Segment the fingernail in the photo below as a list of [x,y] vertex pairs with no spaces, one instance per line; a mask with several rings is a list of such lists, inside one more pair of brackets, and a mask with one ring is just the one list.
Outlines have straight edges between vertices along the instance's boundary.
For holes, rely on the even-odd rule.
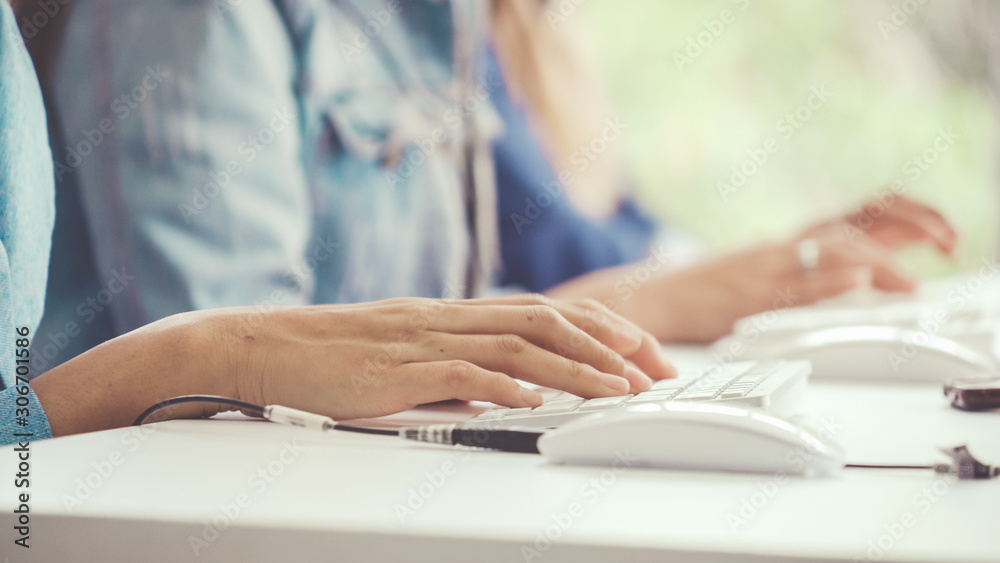
[[543,398],[539,393],[523,387],[519,390],[519,397],[522,401],[525,404],[532,407],[536,407],[543,404]]
[[599,377],[602,384],[617,393],[622,395],[627,394],[630,384],[625,378],[605,373],[599,373]]
[[661,349],[659,354],[660,364],[660,369],[658,375],[658,379],[670,378],[674,378],[678,376],[678,370],[676,366],[666,353]]
[[626,378],[630,381],[632,388],[641,391],[646,391],[650,389],[652,385],[652,379],[645,374],[643,372],[632,366],[626,366],[625,373]]

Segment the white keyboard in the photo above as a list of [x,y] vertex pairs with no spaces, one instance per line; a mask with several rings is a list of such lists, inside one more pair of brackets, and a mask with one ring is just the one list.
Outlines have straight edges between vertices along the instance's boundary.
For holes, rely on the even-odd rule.
[[714,404],[732,405],[737,407],[763,409],[776,416],[787,417],[795,414],[801,404],[811,367],[808,361],[772,361],[762,362],[744,361],[709,366],[694,374],[683,374],[677,378],[654,382],[651,390],[634,395],[585,399],[561,391],[546,400],[544,404],[534,409],[498,407],[486,411],[464,423],[463,427],[486,427],[493,428],[518,427],[552,428],[579,417],[603,410],[619,408],[640,403],[659,403],[673,401],[710,401]]

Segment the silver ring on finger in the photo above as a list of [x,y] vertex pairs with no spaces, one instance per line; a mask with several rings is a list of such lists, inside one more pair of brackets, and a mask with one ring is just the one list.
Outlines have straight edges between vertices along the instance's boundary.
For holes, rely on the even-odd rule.
[[806,238],[799,241],[797,247],[797,254],[799,265],[803,273],[810,274],[814,272],[818,269],[820,258],[820,249],[819,242],[814,238]]

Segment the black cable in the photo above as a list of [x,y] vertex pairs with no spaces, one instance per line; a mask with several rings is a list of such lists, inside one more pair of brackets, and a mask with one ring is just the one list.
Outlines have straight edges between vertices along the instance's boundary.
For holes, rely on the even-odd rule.
[[156,404],[150,407],[137,417],[132,425],[137,426],[141,425],[154,413],[168,407],[180,404],[193,403],[203,403],[224,404],[242,409],[244,413],[263,418],[264,407],[255,404],[226,397],[209,395],[186,395],[167,399]]
[[[410,440],[447,445],[458,445],[517,453],[540,454],[537,443],[544,432],[527,429],[512,430],[508,429],[465,428],[455,424],[437,424],[393,429],[356,426],[338,423],[325,416],[278,405],[262,406],[226,397],[206,395],[188,395],[166,399],[145,410],[134,422],[133,426],[141,425],[155,412],[174,405],[197,402],[227,405],[241,409],[244,413],[260,417],[277,423],[323,430],[337,430],[376,435],[395,436]],[[942,450],[955,460],[954,464],[944,463],[924,465],[845,464],[845,468],[880,469],[909,469],[932,470],[938,473],[956,473],[960,479],[987,479],[1000,476],[1000,468],[984,464],[976,460],[964,445]]]
[[355,426],[336,422],[328,418],[306,412],[275,405],[266,407],[226,397],[206,395],[187,395],[167,399],[148,408],[134,421],[133,426],[141,425],[153,414],[163,409],[180,404],[193,403],[223,404],[241,409],[246,413],[280,423],[306,427],[313,423],[315,429],[345,431],[375,435],[394,436],[412,440],[449,445],[459,445],[519,453],[539,453],[536,442],[542,433],[533,431],[470,429],[460,428],[456,425],[429,425],[396,429]]
[[367,427],[354,426],[337,423],[332,427],[335,430],[379,435],[396,436],[400,435],[398,429],[391,429]]
[[506,452],[540,454],[537,443],[543,432],[539,431],[498,430],[466,429],[457,429],[453,436],[453,444],[497,450]]
[[915,469],[926,470],[935,469],[935,465],[885,465],[863,464],[845,464],[844,468],[860,468],[883,469]]
[[536,443],[544,432],[528,430],[512,430],[473,428],[461,428],[454,424],[440,424],[403,428],[397,434],[402,437],[411,440],[449,445],[461,445],[517,453],[540,453]]

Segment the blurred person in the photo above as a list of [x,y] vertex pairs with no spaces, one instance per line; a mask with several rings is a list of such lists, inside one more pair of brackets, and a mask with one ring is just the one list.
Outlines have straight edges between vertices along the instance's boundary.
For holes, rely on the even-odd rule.
[[[361,302],[394,297],[468,297],[487,293],[496,262],[497,228],[488,139],[496,127],[488,98],[498,88],[496,77],[481,77],[489,4],[412,0],[404,3],[305,1],[190,2],[141,0],[116,3],[83,0],[69,4],[28,38],[48,103],[57,182],[57,214],[44,319],[34,346],[33,368],[40,372],[117,335],[179,312],[251,304],[264,313],[282,305]],[[804,302],[858,286],[872,269],[877,288],[908,289],[914,283],[897,269],[882,245],[849,244],[824,235],[817,272],[804,272],[796,261],[796,243],[766,245],[674,274],[657,272],[654,281],[628,287],[625,297],[618,286],[631,272],[603,269],[551,288],[551,295],[586,296],[609,304],[666,340],[709,340],[728,331],[732,319],[773,306],[775,288],[789,287]],[[599,205],[581,204],[592,217],[620,197],[601,198],[603,182],[589,192]],[[629,242],[611,263],[637,258],[637,245]],[[649,235],[640,218],[632,224],[638,241]],[[25,2],[21,14],[37,14],[38,4]],[[611,264],[590,263],[570,276]],[[913,205],[912,213],[931,212]]]
[[[57,183],[57,209],[46,309],[36,346],[35,369],[45,370],[105,340],[177,312],[250,304],[266,310],[283,305],[362,302],[395,297],[463,298],[484,295],[495,260],[495,213],[486,139],[492,124],[489,113],[474,110],[489,98],[474,69],[482,51],[488,5],[420,0],[399,1],[259,0],[198,2],[151,0],[109,2],[82,0],[64,6],[46,25],[26,34],[48,106]],[[44,12],[37,2],[25,1],[18,8],[23,23]]]
[[[835,218],[809,227],[791,241],[761,243],[688,266],[693,256],[688,238],[669,227],[658,227],[636,202],[622,156],[622,143],[613,142],[615,117],[602,83],[586,55],[572,18],[549,21],[553,2],[525,0],[516,2],[493,1],[493,62],[505,80],[491,95],[506,127],[494,144],[504,281],[555,296],[587,296],[601,301],[665,341],[709,342],[729,333],[735,319],[769,309],[807,304],[866,285],[885,291],[911,291],[917,282],[898,266],[890,253],[904,246],[931,240],[946,255],[955,252],[957,238],[954,228],[938,211],[898,195],[888,205],[863,206],[861,213]],[[596,139],[602,139],[600,154],[584,151]],[[812,266],[803,254],[815,252],[818,262]]]
[[[38,337],[35,328],[41,315],[50,237],[53,225],[53,169],[40,90],[9,5],[0,0],[0,274],[0,445],[129,425],[146,408],[172,396],[192,394],[216,395],[259,404],[281,404],[341,419],[376,416],[408,409],[418,404],[454,398],[485,400],[514,407],[538,406],[542,396],[516,383],[515,377],[586,396],[607,396],[650,387],[650,379],[626,363],[626,357],[655,378],[674,376],[651,336],[592,302],[559,302],[535,295],[468,301],[406,298],[372,303],[282,308],[261,312],[250,306],[173,315],[110,340],[29,381],[29,341]],[[228,407],[205,404],[171,408],[168,417],[208,416]],[[387,351],[386,361],[375,364],[372,359]]]

